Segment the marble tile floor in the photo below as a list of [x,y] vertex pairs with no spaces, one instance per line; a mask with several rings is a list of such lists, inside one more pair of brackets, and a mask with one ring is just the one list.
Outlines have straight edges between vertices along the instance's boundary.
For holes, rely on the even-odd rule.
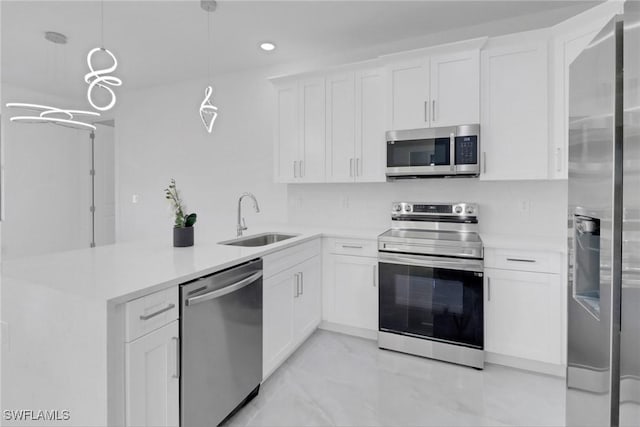
[[262,385],[259,395],[227,422],[228,426],[509,426],[550,426],[563,425],[565,408],[564,379],[488,364],[483,371],[432,360],[379,349],[374,341],[318,330]]

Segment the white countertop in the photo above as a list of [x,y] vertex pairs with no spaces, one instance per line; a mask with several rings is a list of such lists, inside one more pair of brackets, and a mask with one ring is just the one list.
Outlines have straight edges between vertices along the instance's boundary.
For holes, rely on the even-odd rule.
[[2,279],[25,282],[84,297],[105,301],[114,304],[137,298],[151,292],[179,284],[226,268],[321,236],[374,239],[385,230],[355,229],[341,229],[323,230],[313,227],[282,225],[275,225],[267,227],[251,228],[246,235],[256,234],[267,231],[291,233],[299,236],[262,247],[242,247],[222,245],[217,242],[234,238],[225,234],[219,238],[196,236],[195,246],[175,249],[167,239],[114,244],[6,261],[2,263]]
[[512,249],[536,251],[563,253],[567,253],[567,243],[566,236],[548,237],[550,236],[530,236],[526,235],[518,236],[494,233],[480,233],[484,248],[501,249]]

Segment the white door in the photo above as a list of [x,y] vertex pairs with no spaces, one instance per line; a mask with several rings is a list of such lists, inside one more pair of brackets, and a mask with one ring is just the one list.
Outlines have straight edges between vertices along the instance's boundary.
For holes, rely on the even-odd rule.
[[294,345],[294,330],[293,326],[294,308],[294,294],[295,290],[294,273],[292,269],[288,269],[263,281],[263,378],[265,378],[287,358]]
[[525,272],[493,269],[485,269],[485,349],[490,352],[549,363],[558,364],[562,363],[562,332],[563,328],[562,313],[562,288],[559,275],[554,274]]
[[399,130],[429,127],[429,69],[427,60],[418,60],[409,62],[394,64],[388,67],[389,102],[390,126],[391,130]]
[[275,178],[276,182],[294,182],[298,176],[298,163],[300,159],[298,145],[299,147],[298,118],[298,97],[297,82],[276,86],[277,111],[275,143],[276,163]]
[[479,123],[480,117],[479,111],[480,93],[480,62],[478,50],[474,50],[452,54],[435,56],[430,57],[430,76],[431,80],[430,89],[431,99],[430,118],[432,127],[447,126]]
[[128,426],[179,426],[179,420],[179,329],[177,320],[126,344],[126,420]]
[[384,94],[385,84],[385,72],[384,68],[379,68],[356,73],[356,82],[355,86],[356,94],[356,149],[355,153],[356,159],[356,181],[363,182],[385,182],[386,152],[386,140],[385,136],[386,128],[386,106]]
[[352,182],[355,177],[355,156],[354,152],[355,142],[356,113],[355,104],[355,82],[353,73],[345,73],[329,76],[326,80],[326,151],[327,155],[326,168],[326,180],[330,182]]
[[548,150],[547,59],[547,41],[483,50],[482,57],[481,149],[483,153],[481,179],[500,180],[535,179],[546,179],[548,175]]
[[330,283],[333,288],[332,315],[329,321],[358,328],[373,330],[378,330],[378,262],[376,258],[336,255],[331,255],[330,268]]
[[325,177],[325,78],[317,78],[300,81],[298,89],[299,93],[299,131],[300,149],[298,175],[303,182],[324,182]]
[[295,300],[294,309],[294,340],[297,345],[315,330],[319,324],[321,319],[322,296],[321,285],[321,271],[322,269],[320,256],[316,256],[294,267],[299,276],[299,294]]

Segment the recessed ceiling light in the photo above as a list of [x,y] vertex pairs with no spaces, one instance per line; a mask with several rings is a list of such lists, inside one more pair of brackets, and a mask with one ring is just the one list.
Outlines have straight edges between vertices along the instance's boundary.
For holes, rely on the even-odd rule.
[[265,51],[266,52],[271,52],[275,50],[276,49],[276,45],[274,43],[270,42],[261,42],[259,46],[261,50]]

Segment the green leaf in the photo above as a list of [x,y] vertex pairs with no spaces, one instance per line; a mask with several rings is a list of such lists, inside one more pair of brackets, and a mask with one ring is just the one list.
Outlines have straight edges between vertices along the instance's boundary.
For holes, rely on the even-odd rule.
[[196,222],[197,218],[197,214],[195,213],[191,213],[185,217],[185,219],[184,223],[185,227],[192,227]]

